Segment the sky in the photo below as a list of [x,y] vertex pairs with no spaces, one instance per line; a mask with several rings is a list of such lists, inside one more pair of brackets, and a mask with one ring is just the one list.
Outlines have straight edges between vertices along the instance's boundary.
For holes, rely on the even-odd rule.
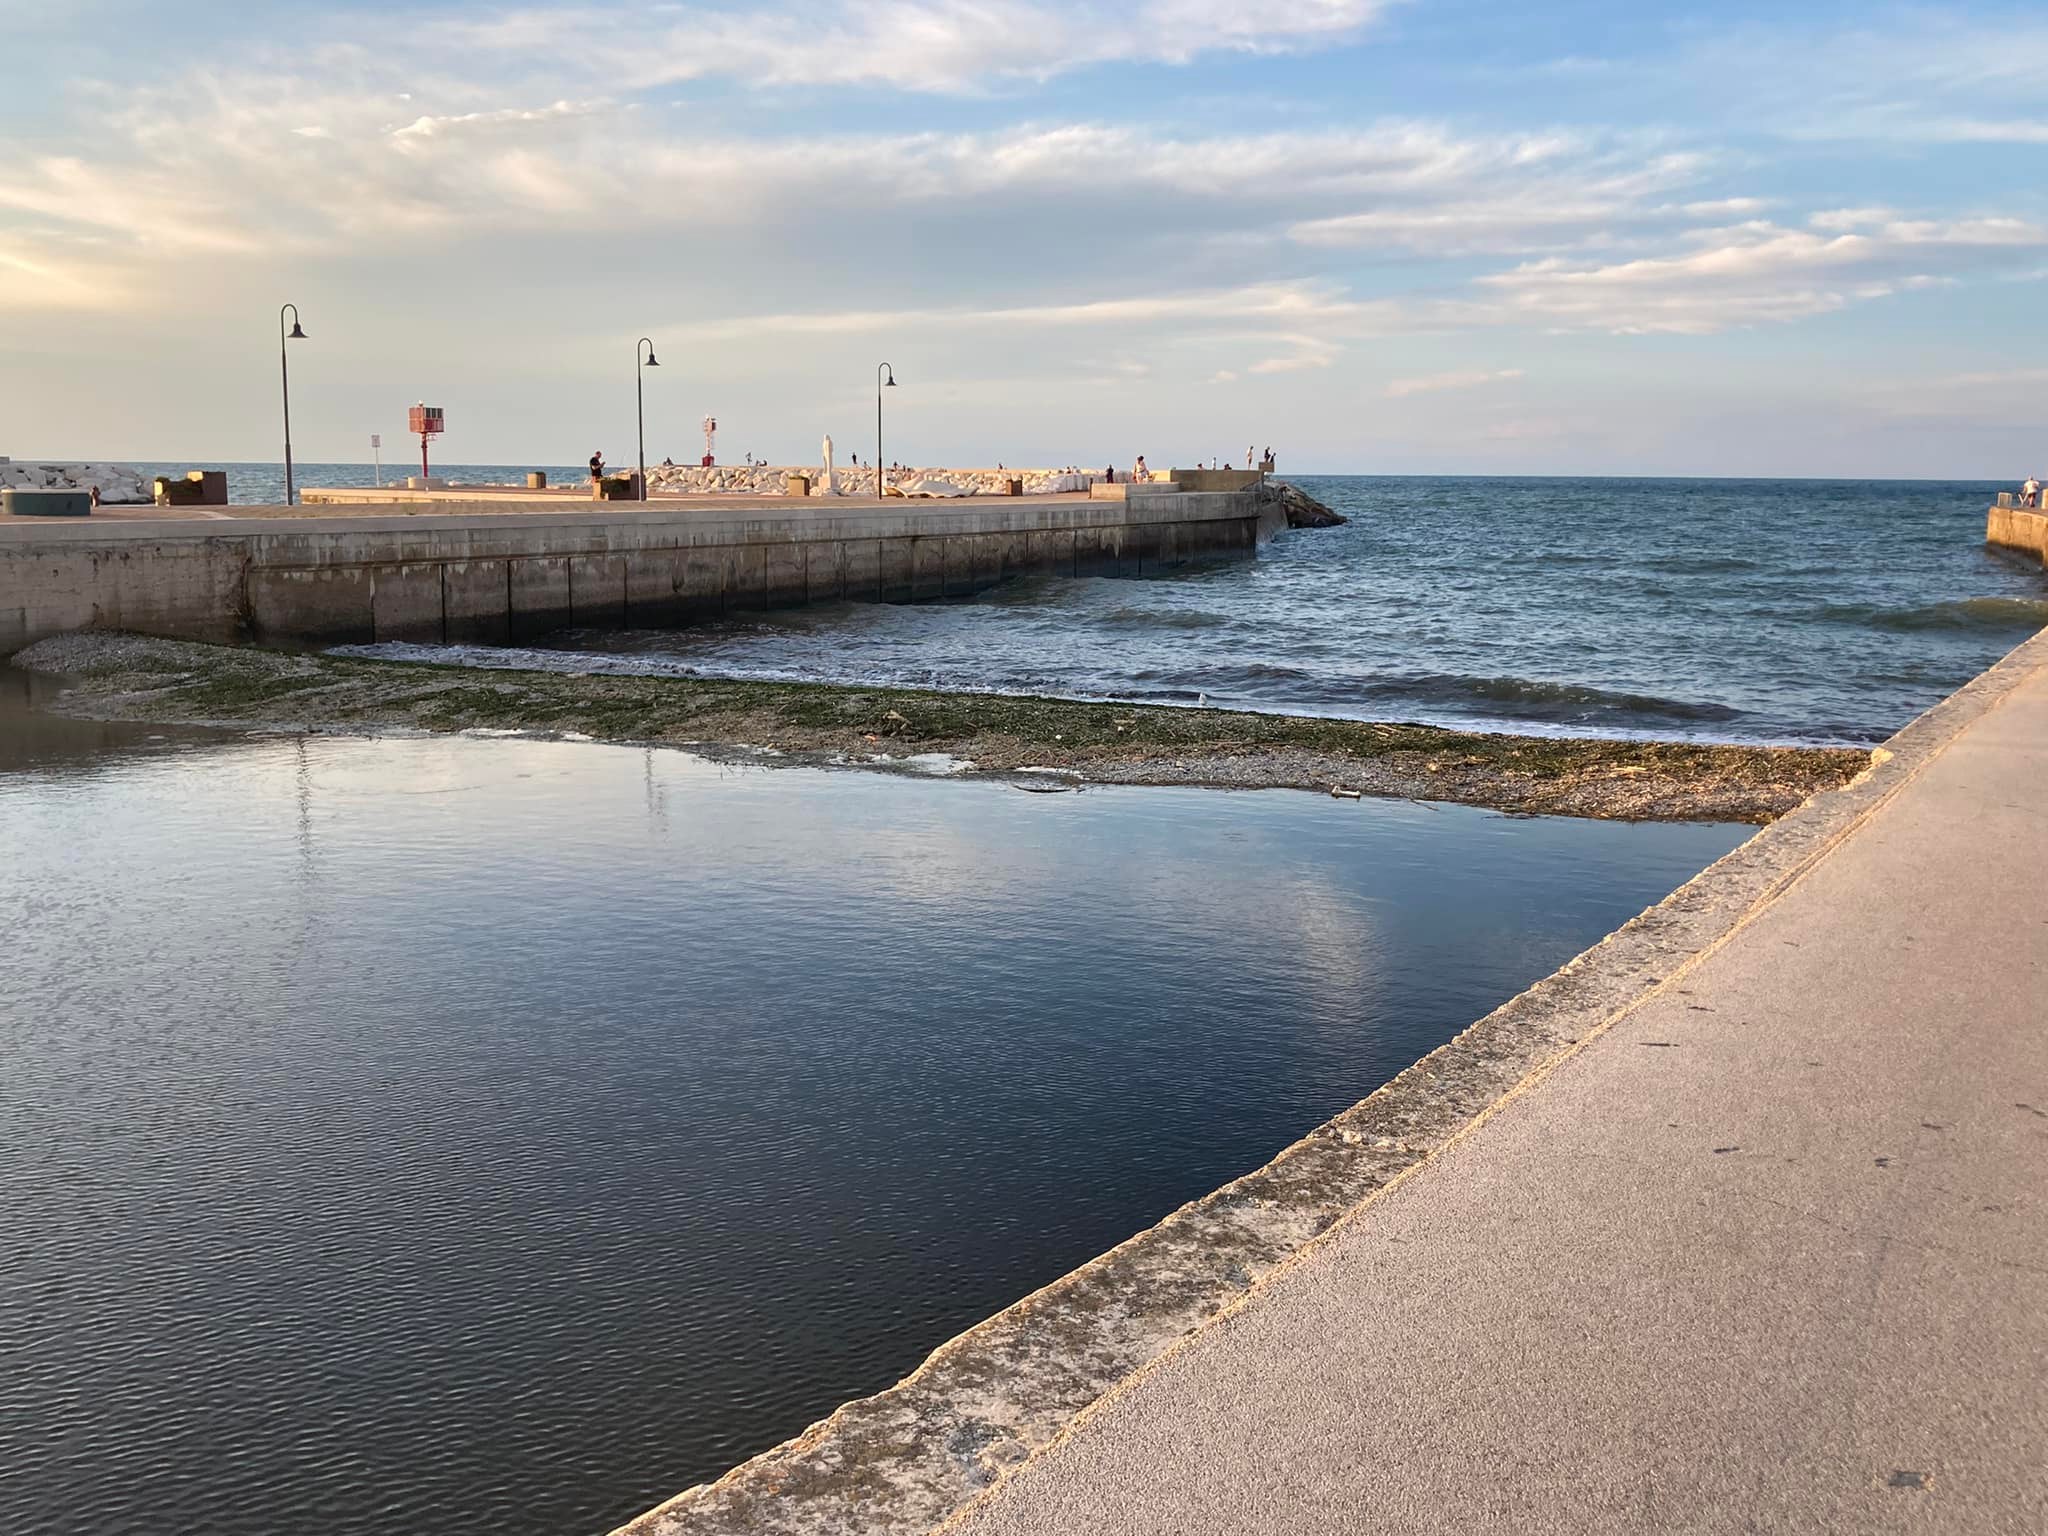
[[754,6],[615,0],[529,5],[323,0],[0,0],[0,56],[18,62],[0,96],[0,455],[200,463],[281,458],[278,306],[297,303],[308,338],[291,344],[294,453],[305,462],[403,458],[405,407],[422,399],[447,411],[444,462],[562,464],[635,453],[635,342],[651,337],[662,365],[645,373],[648,457],[695,458],[711,412],[721,458],[811,462],[826,431],[845,453],[871,450],[876,364],[893,364],[887,457],[925,464],[1183,464],[1273,446],[1283,472],[1784,475],[2014,479],[2048,465],[2048,10],[2039,5],[1659,4],[1646,0],[787,0]]

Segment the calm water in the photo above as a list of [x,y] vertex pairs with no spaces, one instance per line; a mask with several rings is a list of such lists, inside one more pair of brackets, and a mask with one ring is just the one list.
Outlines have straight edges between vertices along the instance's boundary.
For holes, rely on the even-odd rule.
[[1302,484],[1356,520],[1341,529],[1284,534],[1257,558],[1144,581],[1037,579],[1006,585],[967,603],[913,607],[850,605],[745,619],[677,633],[566,636],[543,654],[467,653],[476,662],[908,684],[1163,701],[1512,729],[1770,741],[1864,743],[1884,738],[2048,622],[2048,585],[2041,573],[1983,549],[1983,514],[1995,486],[1917,482],[1301,479]]
[[407,1536],[460,1529],[535,1536],[596,1532],[893,1381],[940,1341],[1272,1153],[1710,862],[1747,829],[1507,819],[1463,808],[1165,789],[1030,795],[1001,784],[720,768],[679,754],[521,741],[244,738],[82,725],[22,713],[26,681],[0,671],[0,1052],[0,1530]]

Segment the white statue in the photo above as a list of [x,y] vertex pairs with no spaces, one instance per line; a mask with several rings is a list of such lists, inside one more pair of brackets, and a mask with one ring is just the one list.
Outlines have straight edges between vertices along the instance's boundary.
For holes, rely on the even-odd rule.
[[834,465],[834,452],[832,436],[828,433],[824,436],[822,444],[824,473],[823,482],[823,494],[835,495],[839,492]]

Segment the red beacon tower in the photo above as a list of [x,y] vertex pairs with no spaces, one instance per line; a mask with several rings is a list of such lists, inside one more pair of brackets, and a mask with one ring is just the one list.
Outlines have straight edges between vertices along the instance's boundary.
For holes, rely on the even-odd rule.
[[408,418],[409,430],[419,436],[421,451],[421,471],[423,479],[429,477],[428,456],[428,446],[431,438],[443,433],[445,429],[444,410],[439,407],[430,407],[420,402],[409,409]]

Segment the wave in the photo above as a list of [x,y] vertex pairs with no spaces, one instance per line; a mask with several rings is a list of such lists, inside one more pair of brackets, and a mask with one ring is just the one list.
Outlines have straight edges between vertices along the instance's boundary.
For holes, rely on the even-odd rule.
[[1099,627],[1113,629],[1158,630],[1197,630],[1224,627],[1234,622],[1224,615],[1198,610],[1156,610],[1133,607],[1121,607],[1092,617],[1092,622]]
[[1392,709],[1434,716],[1449,710],[1459,716],[1558,725],[1643,725],[1694,726],[1723,723],[1742,717],[1743,711],[1717,702],[1680,699],[1507,675],[1428,673],[1361,679],[1335,678],[1282,666],[1255,664],[1134,673],[1131,680],[1151,685],[1148,697],[1207,697],[1230,706],[1312,712],[1350,717],[1385,718]]
[[1611,690],[1583,684],[1553,682],[1515,677],[1436,673],[1386,679],[1364,685],[1358,692],[1372,701],[1430,706],[1455,705],[1516,718],[1565,723],[1629,720],[1680,723],[1720,723],[1738,718],[1742,711],[1723,704]]
[[2002,630],[2031,632],[2048,626],[2048,599],[2016,597],[1978,597],[1909,607],[1831,603],[1819,610],[1822,621],[1897,632],[1936,630]]
[[1670,574],[1707,575],[1762,569],[1763,563],[1755,559],[1737,556],[1693,554],[1689,555],[1655,556],[1645,557],[1636,562],[1644,569]]

